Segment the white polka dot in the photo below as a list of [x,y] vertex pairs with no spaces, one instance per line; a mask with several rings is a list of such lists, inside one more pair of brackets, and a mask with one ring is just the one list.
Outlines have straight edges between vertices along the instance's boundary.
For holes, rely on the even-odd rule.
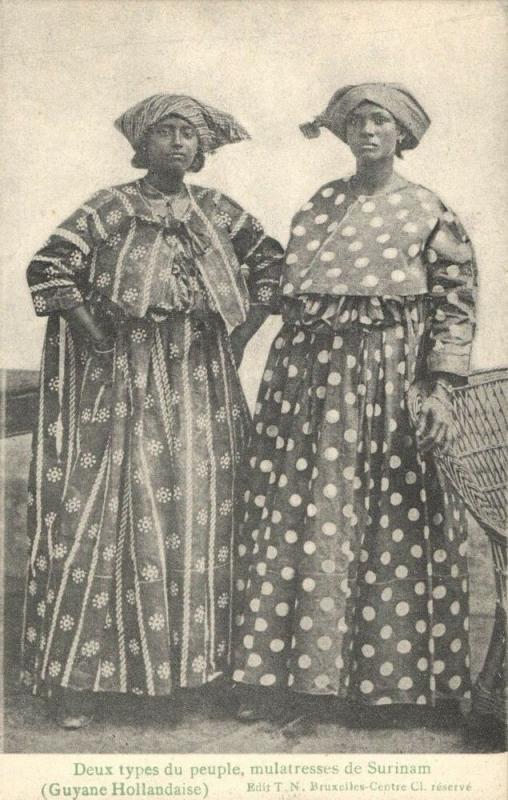
[[348,443],[352,443],[356,442],[357,438],[357,434],[356,430],[352,429],[347,429],[344,434],[344,438]]
[[447,592],[446,587],[442,585],[438,585],[440,586],[437,586],[433,589],[432,594],[433,598],[438,600],[442,599],[446,596]]
[[383,220],[381,217],[377,216],[371,219],[369,225],[374,228],[378,228],[382,226],[383,224]]
[[267,629],[268,625],[265,619],[258,617],[255,622],[254,629],[259,632],[263,632]]
[[412,648],[411,642],[406,639],[402,639],[404,640],[400,640],[397,644],[397,651],[402,654],[406,654],[410,652]]
[[427,628],[427,623],[423,620],[418,620],[415,624],[415,628],[417,632],[421,634],[425,632]]
[[462,647],[462,642],[460,639],[456,638],[451,642],[450,646],[450,650],[454,653],[456,653],[460,651]]
[[372,682],[367,680],[365,680],[360,683],[360,691],[364,694],[368,694],[372,692],[374,688],[374,686]]
[[283,650],[285,645],[284,644],[283,640],[279,639],[273,639],[270,643],[270,648],[272,651],[277,653],[282,651]]
[[354,265],[357,268],[364,268],[368,266],[371,260],[367,257],[360,257],[355,260]]
[[373,646],[369,644],[364,644],[361,649],[362,649],[362,653],[365,657],[369,658],[374,656],[375,654],[375,650]]
[[392,205],[399,205],[401,201],[402,198],[401,198],[400,194],[392,194],[388,196],[388,202]]
[[315,581],[313,578],[307,577],[302,582],[302,587],[305,591],[310,592],[314,590],[316,585]]
[[297,507],[301,505],[302,501],[302,499],[300,495],[296,494],[292,494],[289,499],[289,504],[293,507]]
[[317,515],[317,508],[315,504],[311,503],[310,502],[307,506],[306,512],[307,516],[311,518]]
[[303,549],[306,554],[311,555],[316,551],[316,545],[312,540],[308,540],[303,544]]
[[380,635],[382,639],[389,639],[392,635],[393,631],[391,626],[387,625],[385,625],[381,628],[380,633]]
[[304,236],[306,234],[306,230],[304,226],[300,225],[298,225],[294,227],[293,232],[294,235],[300,237]]
[[380,562],[385,566],[387,566],[391,561],[391,555],[389,551],[385,551],[381,554],[380,558]]
[[360,240],[355,240],[348,245],[348,251],[352,252],[356,252],[362,249],[363,245],[363,244]]
[[404,534],[402,530],[400,529],[395,529],[392,533],[392,540],[397,543],[401,542],[404,538]]
[[305,616],[301,618],[300,622],[300,626],[303,630],[307,631],[311,629],[313,626],[313,621],[309,616]]
[[407,690],[411,689],[413,685],[413,680],[408,676],[406,676],[399,679],[398,684],[398,688],[402,690]]
[[398,603],[397,604],[395,609],[397,615],[403,617],[401,616],[406,616],[409,612],[409,605],[406,601],[402,601]]
[[313,207],[313,203],[312,201],[308,201],[302,206],[302,210],[306,211],[312,209]]
[[394,668],[392,663],[387,661],[387,662],[382,663],[379,669],[380,674],[384,676],[389,676],[393,672],[393,668]]
[[383,257],[387,259],[393,259],[397,257],[398,251],[396,248],[386,248],[382,253]]
[[462,682],[462,680],[460,676],[456,675],[452,676],[448,682],[450,689],[455,690],[459,688]]
[[271,595],[273,592],[273,584],[268,581],[264,581],[261,587],[261,593],[264,595]]
[[453,616],[458,615],[460,611],[460,604],[458,601],[454,601],[450,606],[450,611]]
[[361,283],[365,286],[371,288],[376,286],[379,282],[379,280],[377,276],[371,274],[367,274],[362,280]]
[[286,263],[289,265],[295,264],[298,260],[298,258],[296,254],[290,253],[286,258]]
[[345,199],[345,194],[343,193],[339,193],[335,199],[335,205],[339,205],[343,203]]
[[395,570],[395,574],[397,578],[402,579],[406,578],[408,575],[408,568],[404,565],[398,565]]
[[414,521],[418,520],[420,516],[420,512],[415,508],[411,508],[408,512],[408,518],[410,521]]
[[275,612],[277,616],[284,617],[288,615],[289,611],[289,605],[286,603],[278,603],[275,608]]
[[335,606],[335,602],[333,598],[331,597],[325,597],[320,600],[320,606],[323,611],[328,612],[333,610]]
[[426,590],[426,585],[424,582],[420,581],[415,584],[414,589],[415,593],[420,596],[425,594]]
[[309,655],[305,654],[304,654],[299,657],[298,662],[298,666],[303,669],[306,669],[310,667],[311,663],[311,659]]
[[405,476],[405,482],[410,485],[414,484],[417,480],[417,476],[414,472],[410,471],[408,471]]
[[330,262],[334,260],[335,256],[335,252],[329,251],[325,251],[321,253],[320,258],[321,261],[327,263],[325,262]]
[[319,674],[314,680],[314,684],[315,684],[317,688],[323,689],[327,687],[329,685],[330,681],[328,675],[323,674]]
[[436,563],[441,563],[445,561],[447,557],[447,555],[446,551],[442,549],[439,549],[434,552],[433,558]]
[[401,505],[402,501],[402,495],[399,493],[393,493],[390,497],[390,503],[395,506]]
[[268,673],[261,676],[259,681],[261,686],[272,686],[276,681],[276,676],[273,674]]
[[364,580],[365,578],[366,583],[371,584],[375,583],[376,581],[376,575],[372,570],[368,570],[365,574]]
[[331,574],[336,571],[335,570],[335,563],[333,560],[329,559],[323,561],[321,566],[322,566],[323,571],[327,574]]
[[269,460],[264,460],[260,462],[259,468],[261,472],[269,472],[272,470],[273,466],[272,462]]
[[432,672],[436,675],[441,674],[445,669],[445,665],[444,661],[440,660],[435,660],[433,663]]
[[332,639],[328,636],[324,635],[324,636],[319,637],[317,641],[317,648],[323,651],[326,651],[330,649],[332,645]]
[[330,499],[334,499],[336,497],[337,493],[337,487],[335,484],[329,483],[323,488],[323,494],[326,498]]
[[371,606],[365,606],[362,610],[362,614],[363,618],[367,621],[371,621],[375,619],[376,615],[375,609]]
[[285,534],[285,538],[286,542],[292,544],[296,542],[298,538],[296,531],[292,530],[288,530]]
[[356,232],[356,228],[352,226],[345,226],[341,231],[341,235],[344,237],[349,237],[353,236]]
[[412,556],[416,558],[420,558],[423,554],[423,550],[421,546],[419,545],[413,545],[410,551]]
[[289,580],[293,579],[296,573],[294,568],[290,566],[286,566],[282,568],[281,573],[281,577],[285,580]]
[[327,187],[321,191],[321,195],[326,198],[331,197],[334,192],[334,189],[330,187]]
[[408,255],[411,257],[415,257],[419,254],[420,250],[420,245],[415,243],[412,243],[408,248]]
[[446,626],[442,623],[438,623],[433,626],[432,631],[432,635],[435,637],[440,637],[445,634],[446,630]]
[[387,602],[391,600],[393,595],[393,591],[391,587],[387,587],[382,591],[381,595],[381,599],[385,602]]
[[308,251],[315,251],[319,248],[320,244],[320,240],[311,240],[306,246]]
[[396,283],[404,281],[406,277],[406,274],[401,270],[393,270],[391,274],[391,279]]
[[389,233],[383,233],[376,237],[376,241],[382,244],[384,244],[390,240],[391,236]]
[[327,221],[329,215],[325,214],[321,214],[316,216],[314,221],[316,225],[320,225]]
[[251,653],[248,657],[247,662],[248,665],[252,667],[256,667],[261,665],[262,661],[262,659],[259,654],[255,653]]

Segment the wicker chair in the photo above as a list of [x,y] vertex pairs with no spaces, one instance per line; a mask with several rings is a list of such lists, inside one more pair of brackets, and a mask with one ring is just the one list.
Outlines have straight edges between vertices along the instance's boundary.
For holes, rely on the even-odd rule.
[[[435,448],[433,455],[444,482],[449,481],[490,540],[497,593],[495,620],[490,643],[483,666],[473,689],[472,713],[477,716],[493,716],[504,725],[506,721],[506,693],[507,595],[507,497],[508,475],[508,368],[492,370],[484,370],[472,373],[466,386],[455,389],[452,396],[453,414],[456,433],[454,443],[449,451]],[[410,391],[408,402],[412,421],[416,424],[426,393],[424,384],[416,384]]]

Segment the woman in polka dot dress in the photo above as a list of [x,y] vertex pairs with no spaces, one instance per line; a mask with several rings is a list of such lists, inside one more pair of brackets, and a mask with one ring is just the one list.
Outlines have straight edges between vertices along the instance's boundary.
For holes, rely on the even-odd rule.
[[[259,392],[247,485],[245,522],[239,549],[237,639],[234,680],[255,687],[270,687],[310,695],[336,696],[363,707],[409,704],[435,707],[439,701],[459,701],[469,695],[468,588],[464,515],[456,499],[441,489],[429,449],[451,437],[447,402],[450,385],[462,382],[467,374],[474,328],[475,264],[471,245],[459,221],[431,191],[405,180],[393,171],[394,156],[417,145],[430,120],[412,95],[399,85],[372,84],[343,88],[335,94],[324,114],[301,129],[311,137],[324,125],[349,145],[358,164],[353,178],[332,181],[319,190],[294,218],[282,284],[284,324],[273,345]],[[411,427],[406,396],[411,383],[426,377],[432,392],[424,407],[418,432]],[[266,713],[259,691],[255,703],[246,703],[239,714],[246,719]],[[266,691],[268,705],[273,707],[276,695]]]

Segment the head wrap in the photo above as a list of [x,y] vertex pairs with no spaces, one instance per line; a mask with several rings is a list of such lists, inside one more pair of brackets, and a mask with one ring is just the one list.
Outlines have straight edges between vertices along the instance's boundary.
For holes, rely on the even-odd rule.
[[327,128],[347,144],[346,127],[347,115],[363,102],[371,102],[389,111],[404,129],[407,134],[401,144],[401,149],[411,149],[415,148],[430,125],[430,119],[423,108],[409,91],[403,85],[394,83],[366,83],[357,85],[349,85],[340,89],[333,95],[324,112],[316,117],[313,121],[300,126],[302,131],[307,138],[314,138],[319,136],[321,126]]
[[246,130],[231,116],[186,95],[156,94],[142,101],[127,110],[114,123],[116,128],[128,139],[132,146],[136,149],[147,130],[161,120],[169,115],[175,114],[183,118],[195,127],[203,151],[213,151],[226,144],[251,138]]

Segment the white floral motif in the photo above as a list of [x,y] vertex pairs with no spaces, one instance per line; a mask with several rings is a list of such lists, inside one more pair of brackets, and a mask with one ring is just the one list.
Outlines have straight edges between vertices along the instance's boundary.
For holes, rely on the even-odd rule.
[[96,280],[97,287],[104,288],[111,282],[111,276],[107,273],[102,273]]
[[82,265],[83,259],[83,254],[78,250],[74,250],[71,254],[69,260],[70,264],[75,267],[78,268]]
[[199,573],[204,573],[206,566],[204,557],[201,557],[195,561],[195,570]]
[[46,300],[40,295],[35,295],[33,298],[33,303],[34,307],[37,312],[41,312],[45,310],[46,308]]
[[29,582],[28,587],[28,591],[31,596],[34,596],[37,592],[37,582],[33,579]]
[[38,569],[43,572],[46,571],[47,567],[47,560],[45,556],[41,555],[40,554],[37,558],[35,563]]
[[229,469],[229,468],[231,464],[231,459],[230,455],[226,453],[220,458],[220,464],[221,468],[225,470]]
[[123,463],[124,457],[124,453],[123,449],[118,449],[112,452],[112,460],[115,465],[119,466]]
[[95,367],[90,373],[90,377],[93,382],[98,382],[96,381],[102,380],[101,379],[103,375],[103,371],[101,367]]
[[116,550],[116,548],[114,544],[108,544],[103,550],[102,556],[105,561],[110,561],[114,558]]
[[143,420],[139,420],[135,423],[134,428],[134,432],[136,436],[143,436]]
[[205,477],[208,473],[208,463],[205,461],[200,461],[196,466],[196,472],[199,477]]
[[56,377],[52,377],[48,383],[48,387],[50,391],[57,392],[59,389],[59,385],[60,385],[58,377],[54,376]]
[[86,576],[85,570],[81,568],[75,568],[72,572],[72,578],[75,583],[82,583]]
[[55,522],[56,518],[56,513],[54,512],[49,512],[45,514],[44,518],[45,524],[49,527]]
[[218,375],[220,371],[220,367],[218,362],[216,360],[212,360],[211,366],[212,372],[214,376]]
[[106,246],[112,248],[119,245],[121,241],[121,235],[117,232],[116,232],[112,234],[106,239]]
[[134,590],[132,589],[128,589],[125,596],[126,598],[126,602],[131,605],[134,605],[136,602],[136,595]]
[[225,563],[227,560],[229,553],[229,548],[227,545],[223,545],[223,546],[219,548],[217,555],[218,561],[221,563]]
[[217,411],[215,415],[217,421],[220,422],[224,422],[226,419],[226,410],[225,408],[221,406]]
[[81,216],[76,222],[76,226],[78,230],[83,231],[87,230],[87,221],[86,216]]
[[95,655],[99,652],[100,646],[98,641],[94,640],[89,640],[83,644],[81,648],[81,654],[87,657],[91,657]]
[[44,601],[40,601],[37,605],[37,615],[43,618],[46,610],[46,604]]
[[143,245],[137,245],[131,250],[130,256],[133,260],[137,261],[144,257],[147,252],[147,248]]
[[56,660],[54,660],[50,662],[48,670],[50,677],[57,677],[59,674],[61,670],[62,666],[60,662]]
[[87,452],[82,453],[80,460],[81,466],[86,469],[88,469],[94,466],[96,462],[96,456],[91,452],[87,451]]
[[94,596],[92,601],[92,605],[97,609],[103,608],[107,604],[108,600],[108,593],[104,591],[104,592],[99,593]]
[[160,487],[156,492],[156,499],[161,503],[166,503],[170,502],[171,498],[171,492],[169,488],[165,487]]
[[134,303],[137,298],[139,293],[137,289],[133,287],[124,290],[122,297],[126,303]]
[[169,662],[163,662],[158,666],[157,670],[157,674],[159,678],[167,680],[170,676],[170,666]]
[[88,530],[88,536],[91,540],[95,539],[98,533],[99,529],[99,525],[95,522]]
[[208,418],[206,414],[202,413],[197,416],[196,421],[196,425],[199,430],[204,430],[207,426],[208,422]]
[[142,471],[138,468],[136,468],[133,472],[133,479],[135,483],[139,485],[143,485],[144,481],[144,477]]
[[201,366],[196,367],[193,372],[194,376],[195,379],[199,381],[204,381],[205,380],[207,375],[206,369],[203,365],[199,365]]
[[221,296],[226,296],[230,293],[230,289],[229,285],[225,282],[221,282],[217,284],[216,289],[217,293]]
[[167,537],[169,544],[172,549],[176,549],[180,546],[181,542],[180,538],[176,533],[172,533]]
[[150,394],[146,394],[145,398],[144,399],[144,407],[145,409],[149,409],[153,407],[155,403],[153,396]]
[[118,511],[119,503],[119,499],[118,497],[115,497],[111,498],[108,504],[108,508],[112,513],[116,513]]
[[81,414],[81,422],[86,423],[90,421],[92,416],[91,409],[89,408],[84,408]]
[[131,639],[128,643],[128,648],[130,652],[134,655],[138,655],[139,654],[141,649],[139,643],[136,639]]
[[263,285],[265,286],[260,286],[257,290],[257,295],[260,302],[265,303],[269,302],[273,295],[273,288],[267,285]]
[[52,422],[54,423],[50,423],[47,427],[48,435],[51,436],[56,436],[57,430],[57,422]]
[[74,619],[70,614],[66,614],[61,617],[59,625],[61,629],[67,631],[71,630],[74,626]]
[[116,403],[115,408],[115,414],[120,417],[124,417],[127,416],[127,403],[124,401],[120,401]]
[[159,612],[151,615],[148,620],[148,624],[151,629],[155,631],[161,631],[164,627],[165,623],[163,614]]
[[222,656],[225,652],[226,648],[226,643],[223,639],[218,643],[217,648],[217,654],[218,656]]
[[232,408],[232,415],[234,419],[236,419],[240,417],[241,413],[241,407],[236,404],[234,404]]
[[217,226],[221,228],[226,228],[232,224],[232,219],[230,215],[223,211],[219,211],[214,217],[214,221]]
[[205,659],[203,655],[200,655],[193,659],[192,664],[192,670],[196,673],[201,672],[205,669],[206,663]]
[[179,353],[179,349],[177,345],[173,343],[172,342],[169,346],[168,350],[168,354],[170,358],[173,358],[178,357]]
[[74,497],[67,500],[65,504],[65,508],[69,513],[73,513],[79,510],[81,506],[81,502],[79,498]]
[[151,439],[147,444],[147,448],[150,454],[154,456],[157,456],[161,454],[163,450],[163,445],[159,440]]
[[194,621],[197,623],[203,623],[205,618],[205,611],[204,607],[200,605],[195,609],[194,616]]
[[138,520],[137,527],[140,532],[147,532],[151,530],[153,525],[151,517],[145,516]]
[[[95,417],[96,421],[100,423],[107,422],[110,417],[110,410],[106,408],[102,408],[97,411]],[[113,454],[113,459],[114,463],[119,463],[114,460],[115,458],[115,454]]]
[[123,374],[127,374],[128,370],[128,359],[126,353],[121,353],[123,354],[118,355],[116,359],[116,366]]
[[178,391],[173,389],[170,393],[170,401],[172,405],[176,405],[179,403],[180,399],[180,395]]
[[231,511],[233,507],[233,502],[229,499],[225,499],[221,504],[219,508],[219,513],[223,516],[227,516]]
[[104,630],[109,630],[112,626],[112,618],[111,614],[107,611],[104,624]]
[[228,606],[229,600],[229,595],[226,593],[222,593],[219,597],[217,601],[217,603],[220,608],[224,608]]
[[143,388],[145,387],[147,382],[147,378],[145,374],[141,373],[139,373],[134,375],[134,385],[138,388]]
[[181,488],[178,486],[174,486],[173,491],[173,497],[175,501],[181,499],[183,495]]
[[170,583],[170,592],[172,596],[177,596],[179,591],[178,585],[175,580]]
[[146,340],[147,336],[147,331],[142,328],[135,328],[131,333],[131,338],[134,343],[140,343],[145,340]]
[[33,493],[29,491],[27,495],[27,500],[28,506],[33,506],[35,501],[35,499]]
[[55,559],[60,559],[64,558],[67,553],[68,549],[66,545],[62,543],[58,543],[53,546],[52,554]]
[[206,525],[208,520],[208,513],[206,509],[200,509],[196,517],[198,524],[202,525]]
[[101,663],[100,672],[101,670],[101,676],[106,678],[110,677],[114,674],[115,670],[115,665],[110,661],[105,661]]
[[55,598],[55,594],[54,590],[50,589],[47,593],[47,601],[48,605],[52,604]]
[[142,689],[138,687],[134,687],[132,690],[132,693],[137,696],[143,696],[144,693]]
[[159,571],[156,565],[150,564],[146,564],[141,570],[141,574],[144,579],[149,582],[156,581],[159,576]]
[[108,224],[112,224],[116,223],[120,220],[121,216],[121,212],[118,210],[114,210],[109,212],[106,216],[106,220]]
[[37,636],[36,631],[34,627],[29,627],[26,632],[26,639],[31,643],[32,643],[36,640]]

